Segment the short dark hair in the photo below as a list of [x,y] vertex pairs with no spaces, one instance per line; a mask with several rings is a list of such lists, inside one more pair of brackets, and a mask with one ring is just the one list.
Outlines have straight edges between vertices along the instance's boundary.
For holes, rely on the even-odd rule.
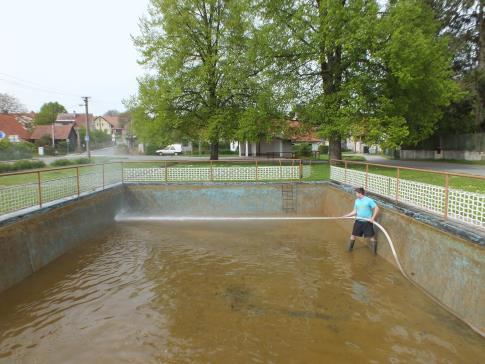
[[365,192],[364,188],[360,187],[356,188],[355,187],[355,192],[359,193],[363,195],[365,195]]

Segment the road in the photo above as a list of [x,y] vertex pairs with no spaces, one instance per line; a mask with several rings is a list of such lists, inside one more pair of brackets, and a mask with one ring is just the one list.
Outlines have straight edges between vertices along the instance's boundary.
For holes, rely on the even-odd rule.
[[367,154],[363,156],[371,163],[375,163],[395,166],[415,168],[424,169],[447,172],[454,173],[462,173],[483,176],[485,176],[485,165],[477,165],[454,163],[427,161],[396,160],[390,160],[378,155],[369,155]]
[[[425,169],[455,173],[461,173],[485,176],[485,165],[475,165],[455,163],[424,161],[396,160],[387,159],[381,156],[365,154],[364,156],[369,162],[374,163],[396,166]],[[208,160],[207,156],[202,157],[194,156],[164,156],[130,155],[121,155],[116,153],[115,146],[102,149],[94,150],[90,153],[94,157],[105,157],[113,160],[146,161],[162,161],[167,160],[174,161],[199,160]],[[45,157],[41,158],[47,165],[56,159],[88,157],[86,152],[80,154],[70,154],[66,156],[56,157]],[[235,156],[221,156],[220,159],[225,160],[236,159],[241,160],[246,159]],[[254,159],[250,157],[249,159]]]

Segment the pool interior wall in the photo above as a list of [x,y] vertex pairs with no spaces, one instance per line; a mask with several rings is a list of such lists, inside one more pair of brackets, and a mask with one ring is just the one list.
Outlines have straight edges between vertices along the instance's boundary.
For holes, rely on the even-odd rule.
[[[328,183],[223,183],[219,184],[204,184],[128,185],[120,186],[34,213],[0,225],[0,292],[12,286],[80,243],[87,240],[114,222],[115,216],[119,214],[130,216],[169,216],[174,217],[199,216],[340,216],[352,210],[354,196]],[[423,223],[387,207],[383,207],[379,221],[388,231],[394,242],[403,267],[416,283],[483,335],[485,331],[485,316],[482,311],[485,300],[485,247]],[[378,254],[391,263],[395,264],[389,248],[380,233]],[[346,228],[351,229],[351,221],[336,222]],[[342,249],[346,248],[348,236],[341,236]]]

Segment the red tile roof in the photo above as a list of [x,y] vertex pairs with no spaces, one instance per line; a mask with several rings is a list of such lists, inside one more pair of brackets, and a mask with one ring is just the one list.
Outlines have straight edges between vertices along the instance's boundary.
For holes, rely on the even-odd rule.
[[14,135],[18,135],[19,138],[25,140],[30,139],[30,135],[29,131],[22,126],[17,120],[16,115],[6,114],[0,114],[0,130],[7,134],[7,136]]
[[[70,134],[73,127],[73,123],[68,125],[54,125],[54,138],[57,140],[68,139]],[[44,135],[51,137],[52,133],[52,125],[40,125],[35,128],[30,138],[30,139],[35,140],[41,139]]]
[[[73,123],[76,127],[81,126],[86,127],[86,115],[84,114],[72,113],[59,113],[56,119],[56,122],[65,124],[68,123]],[[92,123],[93,119],[93,115],[89,114],[88,116],[90,124]]]
[[109,124],[111,124],[114,129],[123,129],[123,128],[120,123],[120,117],[118,116],[111,116],[107,115],[102,117],[105,119]]

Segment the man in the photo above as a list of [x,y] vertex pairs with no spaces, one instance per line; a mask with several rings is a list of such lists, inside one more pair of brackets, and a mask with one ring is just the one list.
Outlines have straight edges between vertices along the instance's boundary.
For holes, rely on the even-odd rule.
[[[370,238],[371,245],[371,249],[374,255],[377,253],[377,243],[373,226],[374,221],[379,212],[379,208],[375,202],[375,201],[365,195],[365,190],[362,188],[355,188],[356,198],[354,205],[354,210],[343,217],[351,217],[356,216],[356,220],[354,224],[352,234],[349,242],[348,251],[352,251],[354,246],[356,237],[364,236],[366,238]],[[371,221],[363,220],[365,219],[369,219]]]

